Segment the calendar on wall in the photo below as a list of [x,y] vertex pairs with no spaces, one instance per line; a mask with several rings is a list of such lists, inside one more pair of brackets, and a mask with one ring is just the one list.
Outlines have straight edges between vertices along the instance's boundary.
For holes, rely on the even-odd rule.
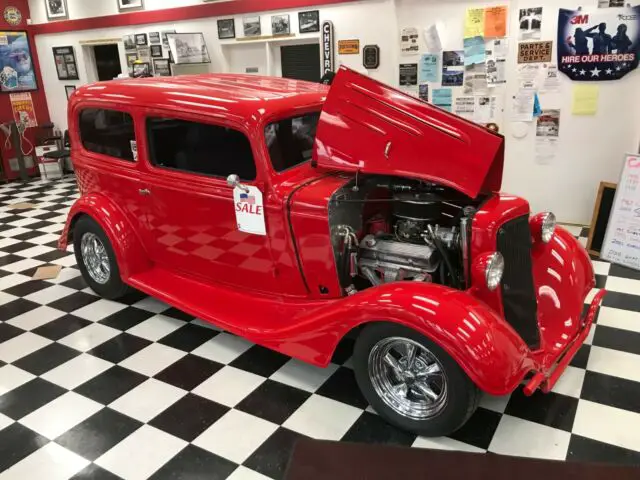
[[612,210],[605,237],[601,258],[608,261],[635,269],[640,270],[640,154],[626,154],[623,169],[616,193]]

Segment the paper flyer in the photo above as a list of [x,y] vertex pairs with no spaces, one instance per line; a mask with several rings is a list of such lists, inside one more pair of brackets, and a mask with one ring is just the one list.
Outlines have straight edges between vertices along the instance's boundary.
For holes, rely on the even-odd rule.
[[483,124],[484,125],[495,121],[496,115],[496,96],[476,96],[475,99],[473,121],[479,124]]
[[419,53],[419,41],[418,29],[414,27],[406,27],[401,30],[401,55],[413,55]]
[[544,70],[542,64],[522,64],[517,67],[519,89],[539,89],[542,81],[542,76]]
[[507,19],[508,7],[504,4],[503,6],[487,7],[485,10],[485,18],[484,37],[502,37],[506,36],[507,28]]
[[418,94],[418,98],[423,101],[428,102],[429,98],[429,85],[426,83],[421,83],[420,85],[419,83]]
[[487,83],[489,87],[494,87],[498,85],[506,83],[506,57],[508,52],[507,39],[494,39],[487,42],[486,51],[486,67]]
[[27,128],[37,127],[38,125],[31,93],[28,92],[24,93],[13,93],[9,96],[15,121],[21,123],[26,124]]
[[439,56],[434,54],[425,54],[420,57],[419,65],[418,70],[418,80],[420,83],[429,82],[436,82],[438,79],[438,74],[439,66],[438,62]]
[[399,69],[399,82],[400,86],[413,86],[417,85],[418,81],[418,66],[415,62],[410,64],[400,64]]
[[486,49],[486,45],[483,36],[474,36],[476,37],[464,38],[464,62],[465,66],[477,64],[485,62]]
[[548,93],[554,92],[558,92],[560,88],[560,77],[558,68],[556,64],[548,64],[543,71],[541,90]]
[[484,31],[485,13],[484,8],[468,8],[466,11],[464,29],[464,38],[479,36],[484,36]]
[[432,94],[433,104],[438,107],[451,112],[452,106],[452,88],[440,88],[438,89],[433,89]]
[[556,109],[545,109],[537,120],[536,129],[536,154],[535,159],[537,163],[544,164],[550,164],[556,158],[559,144],[560,110]]
[[444,51],[443,56],[442,86],[462,86],[464,81],[464,51]]
[[488,87],[486,65],[483,63],[465,67],[464,86],[464,93],[468,94],[473,93],[477,94],[482,93],[487,93]]
[[520,9],[519,14],[519,35],[518,37],[520,41],[535,40],[541,40],[541,31],[543,7],[536,7],[534,8],[528,8]]
[[593,115],[597,114],[599,94],[599,85],[582,84],[578,83],[573,85],[572,115]]
[[535,97],[535,90],[532,88],[520,88],[512,98],[511,115],[511,121],[529,122],[533,120],[533,116]]
[[428,52],[437,53],[442,51],[442,46],[440,37],[437,25],[433,24],[424,29],[424,37]]
[[455,114],[469,120],[473,120],[474,116],[475,106],[475,98],[472,96],[462,96],[455,99],[454,110]]

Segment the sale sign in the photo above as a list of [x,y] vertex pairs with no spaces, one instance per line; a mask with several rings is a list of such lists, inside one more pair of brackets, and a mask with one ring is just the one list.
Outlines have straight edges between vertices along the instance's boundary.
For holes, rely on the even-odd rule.
[[259,235],[266,235],[266,230],[264,209],[262,192],[255,186],[236,186],[233,191],[234,199],[234,206],[238,230],[247,233]]

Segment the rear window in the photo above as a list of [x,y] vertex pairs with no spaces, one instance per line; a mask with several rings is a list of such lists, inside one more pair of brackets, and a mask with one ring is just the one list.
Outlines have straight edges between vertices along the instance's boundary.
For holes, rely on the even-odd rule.
[[272,164],[275,171],[280,172],[311,160],[318,122],[320,115],[320,111],[308,114],[285,119],[269,124],[265,129],[265,139],[269,152]]
[[80,136],[84,148],[89,151],[129,161],[134,161],[134,155],[133,151],[135,138],[133,118],[127,113],[115,110],[99,109],[85,109],[80,112]]

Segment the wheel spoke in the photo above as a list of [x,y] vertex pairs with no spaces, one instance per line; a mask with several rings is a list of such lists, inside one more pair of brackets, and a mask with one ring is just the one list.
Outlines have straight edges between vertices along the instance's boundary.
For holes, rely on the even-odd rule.
[[402,369],[397,360],[391,353],[392,352],[388,352],[384,357],[384,361],[387,365],[391,367],[396,374],[400,376],[402,373]]
[[399,398],[407,398],[409,391],[409,389],[406,383],[399,383],[399,384],[392,387],[391,390],[394,395]]
[[425,397],[431,401],[435,401],[439,395],[432,390],[424,381],[413,383],[413,387]]
[[419,377],[425,377],[432,376],[442,374],[440,366],[438,363],[434,363],[430,365],[424,370],[419,373]]
[[406,344],[405,344],[407,359],[407,368],[409,369],[413,368],[413,366],[417,357],[418,351],[417,347],[412,344],[408,343]]

